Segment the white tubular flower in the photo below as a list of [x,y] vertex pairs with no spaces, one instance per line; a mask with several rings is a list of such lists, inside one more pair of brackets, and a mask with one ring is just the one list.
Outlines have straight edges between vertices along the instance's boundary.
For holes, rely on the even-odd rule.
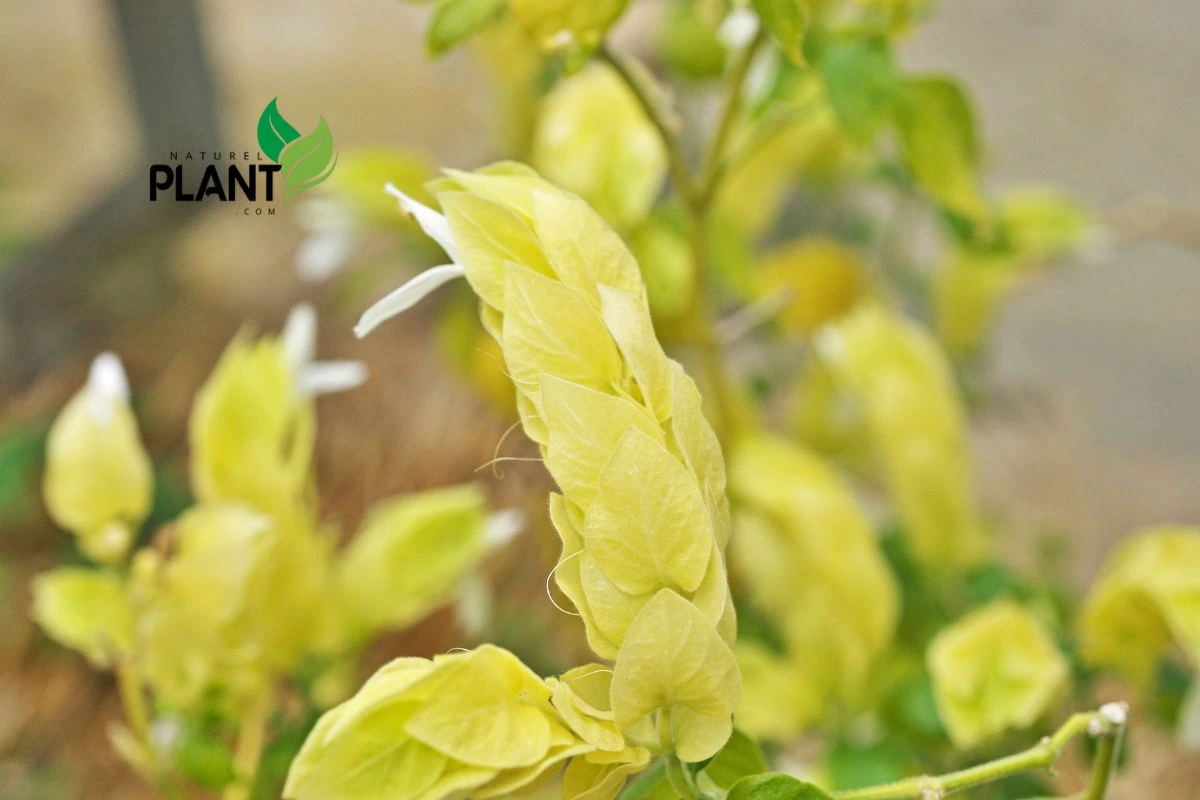
[[303,303],[295,306],[289,314],[281,335],[281,340],[285,355],[295,374],[295,390],[298,397],[304,398],[353,389],[364,383],[367,377],[367,367],[360,361],[341,360],[322,362],[315,361],[316,345],[316,312],[310,304]]
[[415,219],[425,233],[442,247],[453,263],[434,267],[420,273],[367,309],[354,329],[356,336],[362,338],[383,322],[409,309],[433,291],[453,279],[465,276],[465,271],[459,263],[457,249],[453,241],[448,223],[443,215],[411,198],[389,182],[384,190],[398,199],[402,211]]

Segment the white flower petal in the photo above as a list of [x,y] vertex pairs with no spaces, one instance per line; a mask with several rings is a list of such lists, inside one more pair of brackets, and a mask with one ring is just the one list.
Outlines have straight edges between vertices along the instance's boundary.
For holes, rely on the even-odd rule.
[[282,330],[281,339],[285,355],[293,370],[298,373],[315,359],[316,337],[316,311],[309,303],[296,304],[290,312]]
[[297,273],[302,280],[313,283],[323,282],[339,271],[345,264],[356,243],[356,238],[352,232],[341,230],[316,233],[306,238],[300,245],[295,255],[294,264]]
[[490,514],[485,523],[485,541],[489,549],[494,549],[502,546],[508,542],[526,526],[526,518],[524,512],[519,509],[508,509]]
[[106,422],[111,419],[113,406],[117,403],[128,403],[130,390],[123,366],[119,358],[111,352],[104,352],[96,357],[91,365],[87,382],[90,409],[94,417],[101,422]]
[[469,574],[462,579],[455,608],[459,624],[467,635],[473,638],[480,636],[492,618],[494,605],[491,588],[478,574]]
[[453,262],[458,262],[457,250],[453,242],[448,223],[443,215],[408,196],[393,184],[389,182],[384,188],[387,193],[397,198],[403,211],[413,217],[425,233],[435,240],[450,257]]
[[718,37],[725,46],[730,49],[740,49],[748,44],[757,32],[759,24],[757,15],[748,7],[740,6],[730,11],[718,29]]
[[390,293],[366,310],[355,327],[354,332],[360,338],[364,337],[380,324],[410,308],[434,290],[451,280],[462,276],[466,273],[457,263],[435,267],[420,273],[398,288]]
[[296,392],[302,396],[314,396],[338,392],[354,388],[364,383],[367,378],[367,369],[364,363],[357,361],[331,361],[308,364],[298,372],[296,383]]

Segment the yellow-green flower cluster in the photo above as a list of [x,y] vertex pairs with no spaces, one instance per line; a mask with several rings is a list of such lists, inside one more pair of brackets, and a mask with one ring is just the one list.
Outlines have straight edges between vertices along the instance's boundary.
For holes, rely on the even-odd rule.
[[822,333],[819,342],[822,359],[828,366],[837,385],[853,399],[860,410],[874,448],[879,456],[884,480],[914,554],[921,563],[935,570],[953,571],[974,566],[988,550],[972,484],[965,414],[948,364],[934,339],[916,325],[880,305],[864,303]]
[[1200,670],[1200,555],[1200,528],[1162,527],[1141,532],[1122,545],[1109,560],[1087,599],[1080,617],[1082,655],[1089,664],[1112,667],[1136,682],[1145,682],[1151,678],[1158,663],[1175,648],[1181,651],[1192,670]]
[[648,762],[649,750],[627,746],[609,711],[592,703],[606,703],[607,670],[596,667],[581,668],[558,679],[542,680],[508,651],[487,644],[473,651],[439,656],[433,659],[401,658],[380,669],[351,699],[323,715],[293,763],[284,792],[289,800],[434,800],[445,797],[490,798],[508,796],[556,773],[564,761],[578,756],[567,779],[580,788],[579,795],[604,800],[615,795],[627,771]]
[[200,391],[190,419],[192,483],[198,502],[157,534],[154,545],[140,549],[126,566],[125,555],[150,506],[150,461],[140,444],[120,363],[110,355],[98,358],[86,387],[69,403],[51,429],[45,492],[53,517],[76,533],[85,552],[113,569],[61,568],[38,577],[34,584],[34,616],[49,635],[105,669],[130,664],[159,703],[187,713],[217,697],[228,710],[262,696],[274,681],[294,669],[303,657],[316,654],[336,665],[382,628],[406,625],[450,598],[463,574],[479,562],[489,545],[505,540],[520,524],[511,512],[488,518],[482,493],[476,487],[458,487],[387,500],[371,510],[361,533],[340,554],[333,551],[334,537],[318,523],[312,469],[314,394],[354,385],[362,379],[362,367],[348,362],[312,363],[315,329],[311,309],[302,306],[292,315],[282,337],[236,337]]
[[584,621],[590,645],[603,658],[615,660],[611,697],[616,722],[623,729],[654,717],[665,744],[688,762],[712,756],[727,739],[740,694],[740,681],[731,648],[736,626],[723,556],[729,530],[724,467],[718,442],[702,413],[699,392],[681,367],[666,357],[655,336],[637,264],[619,237],[580,198],[554,187],[525,166],[502,163],[473,173],[453,172],[433,187],[445,216],[401,196],[402,203],[456,262],[419,276],[366,313],[359,333],[409,306],[444,279],[463,273],[481,300],[483,325],[501,344],[507,368],[517,388],[517,404],[525,430],[541,447],[546,465],[563,492],[550,498],[551,517],[563,541],[563,555],[554,574]]
[[876,540],[874,530],[846,484],[822,459],[783,439],[762,436],[743,441],[734,449],[730,466],[730,494],[736,506],[730,562],[756,606],[775,620],[786,649],[781,655],[751,643],[739,644],[738,657],[747,678],[746,698],[738,714],[739,727],[752,735],[773,738],[795,735],[834,701],[851,707],[860,702],[873,666],[892,639],[899,611],[898,587]]
[[1011,729],[1021,730],[1031,726],[1047,713],[1064,692],[1069,676],[1069,668],[1051,633],[1029,610],[1011,601],[1000,600],[967,615],[939,633],[929,645],[927,660],[939,714],[953,743],[960,748],[974,747]]

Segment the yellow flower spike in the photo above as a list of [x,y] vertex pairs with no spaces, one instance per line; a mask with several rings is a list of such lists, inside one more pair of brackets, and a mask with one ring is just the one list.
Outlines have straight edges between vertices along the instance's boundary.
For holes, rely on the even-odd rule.
[[765,256],[759,277],[764,293],[780,292],[785,294],[786,302],[779,316],[781,323],[789,329],[806,335],[844,315],[858,302],[865,290],[866,269],[859,258],[850,249],[834,240],[821,238],[811,238],[789,243]]
[[839,387],[861,405],[873,446],[880,456],[883,477],[916,558],[927,567],[952,573],[975,565],[989,550],[972,486],[965,414],[948,362],[932,338],[913,323],[880,306],[867,303],[821,333],[817,347]]
[[252,696],[276,676],[294,667],[298,658],[312,647],[319,628],[315,624],[325,586],[329,542],[312,531],[286,527],[270,515],[240,504],[214,503],[195,506],[176,521],[171,530],[171,553],[163,559],[153,550],[140,551],[134,565],[131,591],[138,617],[139,647],[147,678],[158,696],[180,709],[193,708],[212,687],[224,690],[231,704]]
[[799,705],[781,712],[773,724],[794,735],[817,711],[832,700],[851,706],[862,701],[874,664],[891,643],[899,613],[899,589],[876,539],[874,529],[849,488],[831,467],[813,454],[781,438],[757,437],[739,442],[731,458],[730,493],[738,502],[731,561],[757,605],[777,620],[788,654],[776,664],[754,652],[748,655],[757,671],[778,684],[778,674],[791,673],[791,680],[806,687],[803,698],[794,690],[782,694]]
[[[499,340],[517,391],[517,405],[526,433],[541,445],[546,464],[564,493],[550,497],[551,518],[563,541],[563,553],[554,575],[583,620],[590,645],[603,658],[616,658],[610,699],[619,726],[642,725],[659,710],[671,720],[662,730],[681,758],[698,761],[713,755],[727,739],[740,692],[737,665],[729,648],[737,628],[722,556],[730,525],[723,458],[715,435],[703,415],[698,390],[679,365],[667,359],[655,337],[637,263],[617,235],[581,199],[551,186],[526,167],[503,163],[472,173],[452,171],[434,187],[447,212],[446,218],[403,197],[400,202],[444,248],[480,296],[483,327]],[[403,287],[365,314],[360,334],[420,296],[420,289]],[[655,645],[677,634],[685,637],[679,647],[697,646],[706,657],[686,660]],[[535,241],[541,255],[512,257]],[[488,219],[505,218],[502,227],[488,227]],[[501,292],[496,265],[505,275]]]
[[337,558],[335,581],[345,623],[352,629],[351,637],[362,640],[384,628],[408,625],[448,601],[465,573],[477,565],[488,548],[486,501],[477,486],[461,486],[394,498],[380,503],[370,510],[362,529]]
[[939,633],[929,645],[927,659],[939,714],[955,746],[964,749],[976,746],[1011,729],[1022,730],[1035,724],[1062,694],[1069,678],[1069,667],[1052,636],[1030,611],[1010,601],[1002,600],[967,615]]
[[134,636],[134,619],[123,581],[112,573],[84,568],[63,567],[38,575],[32,582],[33,605],[32,616],[47,635],[60,644],[84,655],[97,668],[110,668],[132,653]]
[[1111,556],[1084,603],[1079,624],[1083,658],[1092,665],[1112,667],[1134,681],[1144,683],[1151,679],[1158,664],[1176,646],[1183,652],[1193,670],[1200,670],[1200,608],[1195,600],[1200,594],[1200,528],[1162,527],[1145,530],[1134,535]]
[[97,357],[91,367],[87,383],[68,403],[49,430],[44,491],[47,509],[53,521],[75,534],[83,551],[96,561],[110,564],[122,561],[150,507],[152,494],[152,465],[140,441],[136,423],[128,401],[128,385],[120,361],[108,352]]
[[436,800],[447,797],[485,798],[505,795],[532,784],[566,760],[594,749],[572,733],[550,702],[551,686],[528,670],[513,654],[486,644],[471,652],[429,659],[402,659],[383,668],[350,700],[324,714],[292,764],[283,796],[291,800]]
[[355,387],[366,379],[365,367],[359,362],[314,363],[316,329],[315,312],[307,305],[294,308],[280,337],[264,337],[255,341],[244,335],[235,338],[196,397],[189,423],[192,483],[198,498],[204,501],[241,501],[273,514],[287,514],[309,490],[315,425],[313,396]]
[[269,512],[285,507],[308,488],[315,428],[313,408],[297,402],[294,378],[281,342],[270,338],[254,341],[241,335],[230,344],[211,375],[197,395],[189,423],[192,483],[197,496],[202,501],[238,500]]
[[645,219],[660,190],[667,168],[666,151],[655,129],[627,85],[606,65],[594,63],[575,74],[562,79],[544,100],[532,141],[531,162],[551,181],[579,195],[617,229],[624,230]]

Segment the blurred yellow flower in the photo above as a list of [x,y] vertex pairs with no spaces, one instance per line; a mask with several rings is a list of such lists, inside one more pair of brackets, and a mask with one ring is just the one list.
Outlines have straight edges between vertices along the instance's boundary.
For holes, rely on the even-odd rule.
[[1066,688],[1069,672],[1067,662],[1051,634],[1029,610],[1011,601],[1001,600],[965,616],[940,632],[928,646],[927,661],[939,714],[955,746],[965,749],[976,746],[1011,729],[1022,730],[1031,726],[1047,713]]
[[92,365],[87,384],[73,397],[52,425],[48,438],[44,490],[47,508],[53,521],[75,534],[83,551],[98,562],[114,563],[123,559],[150,507],[152,492],[152,469],[150,459],[143,448],[128,400],[129,389],[120,361],[108,352],[97,357]]
[[1137,533],[1111,556],[1085,601],[1079,624],[1083,657],[1090,664],[1114,668],[1132,680],[1143,683],[1151,679],[1158,663],[1176,646],[1180,649],[1194,671],[1200,670],[1200,528],[1159,527]]

